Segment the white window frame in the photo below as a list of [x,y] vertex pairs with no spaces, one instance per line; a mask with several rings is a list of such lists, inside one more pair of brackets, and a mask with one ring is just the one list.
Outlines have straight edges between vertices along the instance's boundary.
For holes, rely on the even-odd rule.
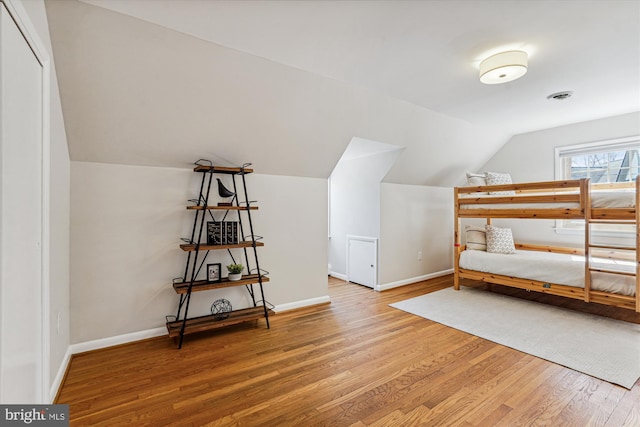
[[[566,179],[563,173],[563,158],[570,154],[584,154],[632,148],[636,147],[640,148],[640,134],[628,137],[606,140],[570,145],[555,147],[554,152],[555,168],[555,180],[561,180]],[[567,220],[556,220],[555,232],[559,234],[569,234],[580,235],[584,234],[584,227],[579,228],[573,227],[566,227]],[[626,231],[606,230],[599,230],[594,225],[591,231],[593,235],[620,237],[630,237],[635,233]]]

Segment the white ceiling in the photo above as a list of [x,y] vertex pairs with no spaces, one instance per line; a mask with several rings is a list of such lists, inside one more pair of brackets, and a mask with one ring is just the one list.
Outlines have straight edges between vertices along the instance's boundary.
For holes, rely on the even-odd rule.
[[[290,66],[370,89],[480,126],[499,127],[511,135],[640,110],[640,2],[635,0],[440,0],[418,1],[219,1],[197,0],[82,0],[87,3],[122,13],[234,49]],[[490,54],[507,49],[519,49],[529,52],[529,72],[521,79],[502,85],[482,85],[477,78],[478,63]],[[547,101],[546,95],[563,90],[574,90],[574,97],[564,101]]]

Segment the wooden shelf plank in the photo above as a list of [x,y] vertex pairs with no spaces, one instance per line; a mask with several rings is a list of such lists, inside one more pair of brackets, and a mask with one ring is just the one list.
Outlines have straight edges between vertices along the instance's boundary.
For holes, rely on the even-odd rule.
[[244,172],[245,174],[252,173],[253,169],[248,168],[234,167],[227,167],[214,165],[214,166],[201,165],[197,165],[194,169],[195,172],[209,172],[225,174],[240,174]]
[[[219,282],[208,282],[205,280],[201,280],[195,281],[192,288],[192,292],[238,286],[259,283],[259,279],[257,274],[249,275],[243,276],[241,280],[237,281],[229,281],[228,278],[224,278]],[[187,293],[190,282],[180,282],[172,284],[177,294],[182,294]],[[262,275],[262,284],[270,281],[271,280],[267,277]]]
[[[253,247],[253,241],[244,241],[237,244],[227,245],[211,245],[201,244],[199,249],[202,251],[205,250],[219,250],[223,249],[244,248]],[[181,244],[180,247],[183,251],[187,252],[196,250],[196,244]],[[265,244],[261,242],[255,242],[256,247],[261,247]]]
[[[188,319],[185,326],[184,335],[188,334],[206,331],[262,318],[264,318],[265,314],[263,305],[234,311],[231,312],[228,318],[220,320],[217,319],[215,315],[209,315]],[[179,337],[183,322],[181,319],[180,321],[167,322],[166,325],[168,331],[169,337]]]
[[216,205],[209,206],[205,206],[207,207],[201,206],[192,205],[185,208],[188,210],[204,210],[202,209],[211,210],[232,210],[241,211],[254,210],[258,210],[258,206],[249,206],[251,207],[243,206],[214,206]]

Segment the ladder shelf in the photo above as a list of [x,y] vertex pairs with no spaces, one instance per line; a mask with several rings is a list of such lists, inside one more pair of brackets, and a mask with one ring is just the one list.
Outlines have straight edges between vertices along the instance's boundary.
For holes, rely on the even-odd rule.
[[[202,174],[198,198],[190,201],[197,204],[186,206],[187,210],[194,212],[195,216],[190,239],[182,239],[190,243],[180,244],[180,249],[187,253],[187,257],[184,275],[173,283],[174,290],[180,297],[175,320],[165,322],[169,337],[178,339],[178,348],[182,347],[184,335],[219,328],[235,324],[264,318],[269,329],[269,316],[272,312],[268,307],[264,295],[263,284],[270,281],[260,267],[257,248],[265,246],[254,233],[251,212],[259,209],[248,198],[245,176],[254,170],[248,168],[249,162],[241,167],[228,167],[200,164],[204,160],[199,160],[194,168],[194,172]],[[244,286],[251,299],[252,307],[204,316],[189,317],[189,311],[192,294],[196,292],[226,288]],[[227,277],[219,277],[215,280],[198,279],[199,274],[211,251],[226,250],[234,263],[238,263],[231,249],[241,249],[246,273],[240,280],[231,280]],[[212,214],[217,211],[223,211],[225,219],[229,212],[237,212],[237,221],[233,220],[233,231],[227,231],[232,238],[208,238],[209,226],[205,227],[207,216],[212,220],[211,229],[215,230],[217,222],[224,224],[224,219],[218,222]],[[214,174],[231,175],[233,191],[227,189],[218,178],[218,194],[223,198],[232,197],[231,203],[209,204]],[[258,291],[261,299],[256,301]],[[240,194],[244,195],[244,200],[240,200]],[[242,219],[246,215],[247,225]],[[240,177],[240,184],[235,180]],[[238,237],[245,240],[239,241]]]

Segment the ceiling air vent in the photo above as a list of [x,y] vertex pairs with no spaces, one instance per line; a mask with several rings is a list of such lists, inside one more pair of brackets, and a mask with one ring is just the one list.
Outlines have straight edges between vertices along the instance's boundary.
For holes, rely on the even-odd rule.
[[547,99],[562,100],[563,100],[567,99],[571,97],[573,93],[572,91],[563,91],[561,92],[554,93],[552,94],[547,96]]

